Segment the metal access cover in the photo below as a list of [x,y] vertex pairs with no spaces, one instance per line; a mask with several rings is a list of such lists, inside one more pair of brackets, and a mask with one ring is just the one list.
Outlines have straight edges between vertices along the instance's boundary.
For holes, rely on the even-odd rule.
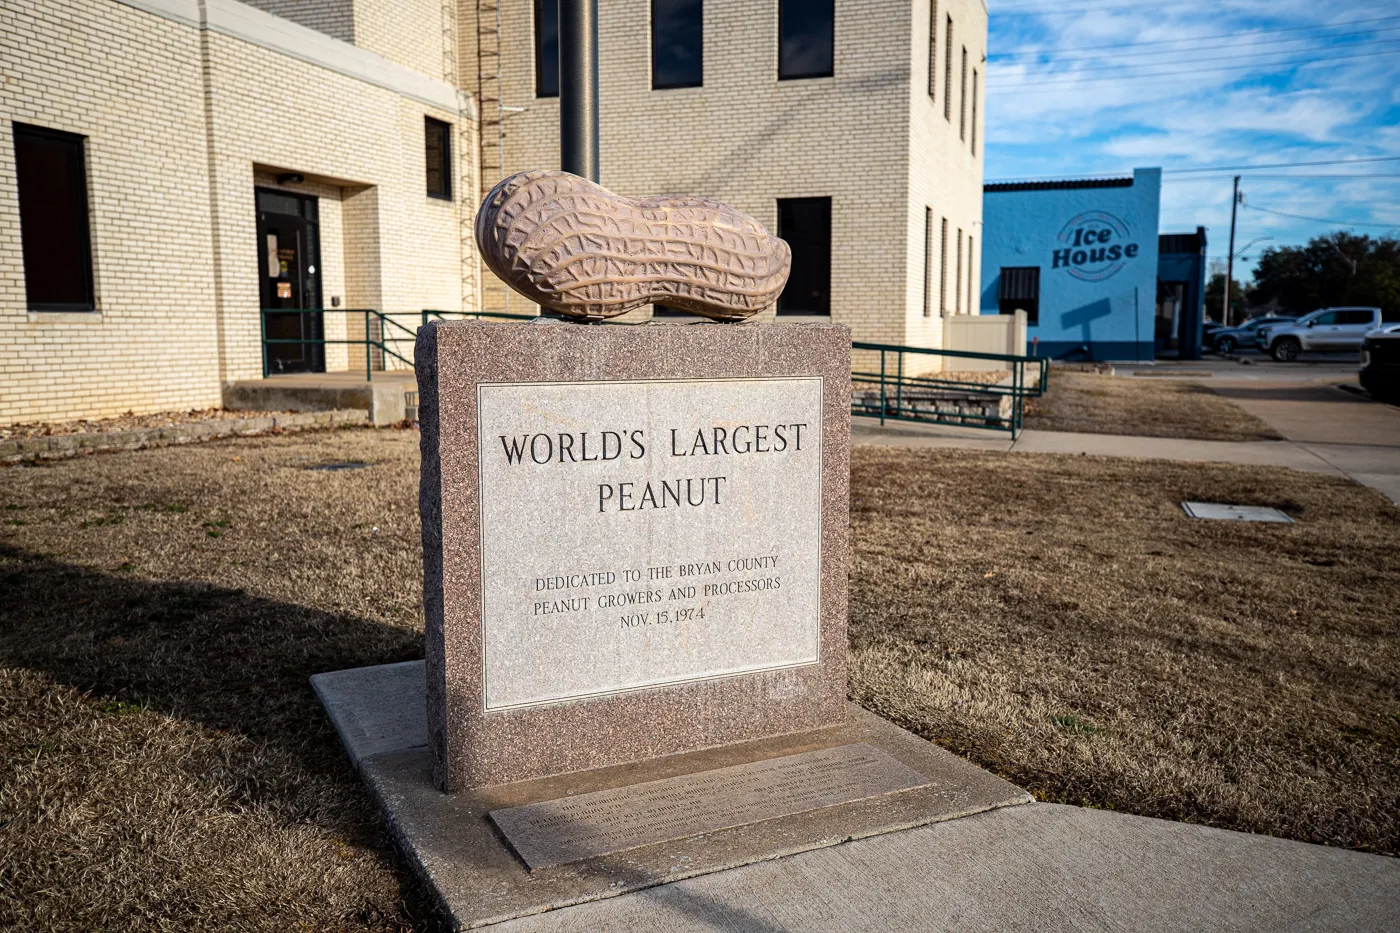
[[1276,508],[1215,503],[1189,502],[1181,503],[1187,515],[1195,518],[1240,521],[1284,523],[1293,523],[1292,519]]
[[332,462],[308,466],[304,469],[315,471],[331,471],[352,470],[366,468],[370,464],[363,462],[346,461],[342,462]]

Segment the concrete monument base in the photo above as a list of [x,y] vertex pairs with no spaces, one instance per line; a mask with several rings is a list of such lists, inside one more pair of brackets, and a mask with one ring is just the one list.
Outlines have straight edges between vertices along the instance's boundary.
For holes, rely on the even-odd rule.
[[437,894],[456,928],[471,929],[721,870],[1031,801],[1026,792],[851,704],[843,725],[600,769],[448,794],[434,789],[428,743],[423,663],[412,662],[316,675],[311,680],[356,767],[383,810],[405,855]]

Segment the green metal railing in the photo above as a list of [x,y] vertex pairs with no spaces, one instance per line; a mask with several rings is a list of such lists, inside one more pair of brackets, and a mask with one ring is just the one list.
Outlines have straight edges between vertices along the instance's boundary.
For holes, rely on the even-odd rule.
[[[937,423],[1006,431],[1017,437],[1022,429],[1026,399],[1043,395],[1048,384],[1049,358],[946,350],[861,342],[852,342],[853,352],[879,353],[879,372],[853,368],[851,415],[878,417],[882,425],[888,420]],[[907,370],[915,368],[906,362],[907,357],[937,357],[946,360],[992,361],[1004,364],[1010,378],[991,384],[954,380],[932,375],[906,375]]]
[[[1049,358],[969,352],[861,342],[851,344],[854,354],[879,354],[879,372],[853,369],[851,415],[879,417],[881,425],[888,420],[942,423],[1007,431],[1016,437],[1022,428],[1025,399],[1041,396],[1048,385]],[[396,348],[402,341],[416,341],[417,330],[400,323],[394,316],[372,309],[263,309],[260,314],[263,378],[271,375],[270,349],[279,346],[319,346],[323,354],[327,345],[364,346],[365,380],[373,380],[376,349],[384,361],[392,357],[412,370],[414,361]],[[308,337],[304,319],[300,337],[268,337],[269,315],[358,314],[363,320],[363,336],[342,338]],[[909,375],[908,356],[1001,363],[1011,377],[994,384],[967,382],[930,375]],[[531,320],[535,315],[425,309],[420,312],[421,326],[435,319]]]
[[[260,315],[260,328],[263,378],[270,376],[269,347],[284,345],[319,346],[323,350],[328,345],[362,345],[365,349],[365,369],[367,381],[372,380],[373,366],[373,352],[376,348],[386,357],[392,357],[412,368],[412,361],[389,345],[405,339],[416,339],[416,330],[408,328],[384,313],[371,309],[318,308],[314,309],[282,309],[262,308]],[[310,314],[330,314],[361,315],[363,319],[364,337],[343,339],[319,337],[268,337],[268,315],[306,315]],[[374,323],[378,324],[378,338],[375,337]],[[303,322],[302,333],[307,332]],[[402,335],[390,329],[397,328]]]
[[432,317],[443,321],[452,318],[460,318],[476,320],[485,319],[492,320],[496,319],[507,320],[532,320],[538,315],[528,314],[517,314],[496,312],[472,311],[450,311],[429,309],[422,311],[422,322],[425,326]]

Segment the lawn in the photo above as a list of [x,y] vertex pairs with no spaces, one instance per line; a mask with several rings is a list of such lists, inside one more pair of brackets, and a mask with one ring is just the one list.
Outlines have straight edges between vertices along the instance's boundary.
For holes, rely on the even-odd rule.
[[[429,902],[393,852],[384,827],[306,683],[310,673],[422,656],[415,432],[351,430],[98,456],[0,471],[0,929],[430,930]],[[1023,455],[857,448],[853,457],[852,694],[864,704],[1053,800],[1090,804],[1386,852],[1400,848],[1400,661],[1394,607],[1400,603],[1400,515],[1373,492],[1330,477],[1253,468]],[[1175,502],[1183,498],[1277,504],[1300,519],[1289,527],[1189,521]],[[361,470],[306,469],[347,460],[369,464]]]
[[1052,370],[1046,395],[1028,402],[1024,422],[1027,429],[1108,434],[1125,434],[1205,440],[1247,441],[1280,439],[1280,435],[1262,421],[1198,383],[1160,378],[1133,378]]

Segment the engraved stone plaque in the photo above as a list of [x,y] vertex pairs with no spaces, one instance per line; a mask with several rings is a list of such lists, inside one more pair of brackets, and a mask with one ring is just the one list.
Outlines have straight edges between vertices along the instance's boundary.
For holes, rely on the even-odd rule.
[[415,361],[419,387],[427,711],[436,782],[446,792],[505,784],[835,726],[846,719],[849,516],[850,340],[847,328],[822,324],[587,326],[545,321],[530,324],[434,323],[419,330]]
[[817,663],[819,659],[822,418],[822,379],[818,377],[478,385],[483,673],[486,711],[500,710]]
[[493,811],[489,815],[532,871],[665,841],[680,839],[928,785],[931,780],[882,751],[862,742]]

